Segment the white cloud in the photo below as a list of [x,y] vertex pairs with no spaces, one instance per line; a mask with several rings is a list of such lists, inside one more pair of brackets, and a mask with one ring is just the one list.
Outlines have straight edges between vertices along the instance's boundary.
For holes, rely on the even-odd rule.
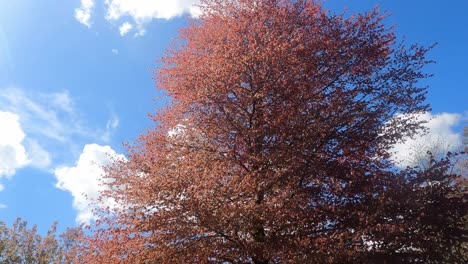
[[[52,141],[62,144],[72,144],[78,138],[85,138],[88,140],[102,140],[104,137],[106,142],[110,140],[111,130],[116,128],[118,124],[118,117],[112,112],[111,122],[114,125],[106,124],[106,129],[92,128],[86,125],[86,121],[81,118],[72,98],[67,90],[61,92],[47,93],[35,91],[27,91],[17,88],[8,88],[6,89],[0,89],[0,110],[11,112],[19,115],[22,122],[22,126],[26,133],[41,141]],[[101,134],[96,134],[97,130]]]
[[106,125],[106,129],[108,130],[112,129],[116,129],[117,128],[119,124],[119,120],[117,116],[114,113],[108,121]]
[[[21,126],[19,116],[10,112],[0,111],[0,179],[3,177],[10,178],[15,174],[17,169],[27,166],[30,166],[42,168],[47,168],[50,164],[49,154],[33,140],[28,138]],[[6,205],[0,203],[0,209],[6,208]],[[0,183],[0,192],[4,190],[4,186]]]
[[[72,99],[67,91],[55,93],[43,93],[35,91],[26,91],[15,88],[0,89],[0,178],[5,177],[9,178],[15,174],[17,169],[28,166],[49,171],[57,166],[52,163],[66,163],[73,154],[81,151],[82,145],[78,142],[109,142],[113,133],[120,123],[117,115],[112,113],[104,128],[92,128],[82,125],[86,123],[79,116]],[[56,168],[54,172],[58,180],[57,187],[71,192],[75,199],[74,205],[80,213],[77,221],[86,222],[92,218],[88,209],[88,204],[84,200],[83,192],[93,197],[96,193],[97,183],[100,176],[101,166],[111,159],[102,153],[108,153],[113,157],[120,157],[109,146],[103,147],[94,144],[86,146],[75,167],[66,167]],[[5,187],[0,183],[0,192]],[[50,153],[59,153],[52,157]]]
[[119,54],[119,50],[117,49],[112,49],[111,51],[114,55],[118,55]]
[[74,103],[70,96],[68,91],[66,90],[65,90],[61,92],[51,93],[52,94],[45,96],[51,99],[49,101],[52,106],[56,108],[72,114],[74,111],[74,107],[75,109]]
[[170,19],[185,14],[189,14],[195,17],[199,15],[199,10],[195,5],[200,2],[197,0],[174,0],[170,1],[160,0],[154,0],[150,1],[146,0],[106,0],[105,2],[108,8],[107,11],[106,19],[111,20],[117,20],[124,16],[132,16],[136,22],[143,22],[150,21],[153,19]]
[[[86,125],[87,121],[82,119],[81,115],[68,91],[49,93],[34,91],[27,91],[17,88],[8,88],[4,89],[0,89],[0,111],[4,111],[16,114],[21,122],[21,129],[26,135],[25,139],[22,143],[26,149],[28,160],[28,165],[44,169],[49,167],[52,161],[62,161],[67,160],[66,153],[70,154],[81,151],[81,145],[79,142],[110,142],[113,131],[117,128],[119,121],[118,116],[114,113],[110,113],[112,114],[105,127],[99,128]],[[60,155],[50,156],[49,153],[60,153]]]
[[75,9],[75,17],[77,21],[84,25],[88,27],[88,28],[91,27],[91,13],[94,6],[95,5],[94,0],[81,0],[81,5],[79,8]]
[[22,129],[19,122],[19,116],[9,112],[0,111],[0,122],[1,126],[0,133],[0,177],[5,176],[10,177],[14,175],[17,169],[23,167],[28,163],[28,159],[25,147],[23,146],[22,142],[25,137],[25,134]]
[[118,126],[120,121],[119,120],[118,116],[114,114],[112,114],[106,124],[106,128],[104,132],[101,136],[100,139],[105,142],[109,142],[114,131]]
[[127,34],[133,27],[129,22],[124,22],[119,28],[120,35],[123,36]]
[[10,177],[14,175],[17,169],[26,166],[26,165],[38,168],[47,168],[51,162],[48,152],[43,149],[36,141],[27,137],[20,124],[20,117],[13,113],[0,111],[0,124],[2,124],[2,128],[0,131],[0,176],[5,176]]
[[[123,155],[116,153],[110,146],[102,146],[95,144],[88,144],[84,146],[83,151],[75,165],[70,167],[66,166],[57,168],[54,173],[58,181],[56,187],[66,191],[70,192],[74,199],[73,206],[78,211],[77,222],[87,224],[95,218],[92,212],[92,201],[97,199],[100,191],[102,191],[104,187],[100,185],[104,171],[102,167],[110,164],[113,159],[125,159]],[[104,201],[105,205],[113,204],[109,201]]]
[[[193,17],[198,17],[200,14],[200,10],[197,6],[200,1],[198,0],[136,0],[105,0],[106,12],[105,18],[109,21],[118,21],[124,17],[130,17],[132,18],[137,29],[135,36],[140,36],[145,34],[145,25],[155,19],[170,19],[187,14]],[[75,10],[75,16],[78,21],[86,26],[90,27],[91,11],[95,4],[93,0],[82,0],[81,7]],[[128,33],[133,27],[130,23],[125,22],[120,26],[119,31],[122,36]]]
[[167,134],[169,137],[173,138],[179,136],[183,136],[186,131],[187,128],[186,125],[181,124],[177,124],[174,128],[169,130]]
[[50,155],[47,151],[42,148],[36,140],[32,139],[26,138],[25,143],[25,145],[27,152],[29,162],[29,166],[30,165],[34,167],[44,169],[48,168],[51,164],[52,163]]
[[6,209],[7,207],[8,206],[4,204],[0,204],[0,209]]
[[43,136],[50,139],[62,142],[66,142],[71,135],[84,135],[88,132],[81,125],[75,114],[73,103],[67,91],[56,93],[44,93],[28,91],[27,93],[21,89],[16,88],[0,89],[0,105],[4,110],[18,114],[21,118],[23,126],[27,133]]
[[145,25],[154,19],[164,19],[168,20],[186,14],[196,17],[200,14],[199,8],[195,5],[199,4],[199,0],[171,0],[173,1],[157,0],[150,1],[142,0],[106,0],[107,10],[106,19],[110,21],[117,21],[123,17],[128,16],[132,17],[138,30],[135,36],[141,36],[145,34]]
[[[462,120],[462,115],[454,113],[450,113],[432,114],[427,112],[415,116],[420,120],[428,121],[425,125],[428,129],[428,133],[423,135],[419,135],[402,143],[396,144],[392,150],[394,160],[398,166],[403,167],[414,165],[419,165],[420,161],[426,157],[427,151],[430,151],[434,154],[444,154],[448,151],[456,151],[460,148],[462,140],[461,134],[454,131],[454,127],[460,124]],[[443,153],[434,153],[435,152],[445,152]]]

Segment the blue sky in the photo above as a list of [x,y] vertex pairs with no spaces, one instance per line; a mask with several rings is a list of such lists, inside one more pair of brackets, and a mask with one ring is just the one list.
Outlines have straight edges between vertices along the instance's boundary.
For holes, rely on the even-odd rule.
[[[100,173],[99,165],[108,163],[108,155],[124,158],[119,154],[126,153],[121,142],[132,141],[153,124],[147,116],[162,105],[161,93],[156,91],[152,72],[157,65],[157,61],[176,34],[177,29],[185,25],[185,16],[196,16],[196,10],[190,6],[197,0],[174,1],[142,0],[74,0],[70,1],[34,0],[0,0],[0,220],[10,223],[18,216],[38,225],[41,232],[45,231],[53,221],[58,220],[60,229],[93,219],[85,194],[94,197],[99,189],[96,183]],[[460,141],[460,132],[468,114],[468,48],[468,21],[465,15],[468,5],[468,1],[458,0],[445,4],[440,1],[372,1],[330,0],[324,2],[324,7],[338,13],[346,9],[349,14],[369,10],[377,4],[392,15],[384,21],[389,25],[395,25],[398,38],[405,37],[407,43],[418,42],[425,45],[438,44],[428,56],[438,62],[426,68],[434,77],[424,82],[429,86],[428,100],[433,109],[432,113],[426,113],[420,117],[430,120],[431,134],[395,147],[400,156],[411,155],[410,147],[442,137],[445,143],[454,149]]]

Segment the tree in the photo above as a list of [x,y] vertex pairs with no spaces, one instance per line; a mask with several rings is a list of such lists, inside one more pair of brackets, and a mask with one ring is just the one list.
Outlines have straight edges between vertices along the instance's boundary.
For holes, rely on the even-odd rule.
[[406,146],[409,146],[409,153],[400,161],[395,161],[399,167],[409,166],[414,167],[419,167],[420,170],[425,170],[430,168],[433,164],[433,160],[438,159],[442,159],[450,157],[451,170],[455,173],[464,176],[468,175],[468,168],[466,164],[468,157],[464,151],[464,147],[457,144],[449,144],[450,141],[445,138],[440,136],[436,137],[429,137],[425,136],[424,140],[413,142],[405,142]]
[[[376,10],[348,17],[329,13],[312,1],[240,0],[202,0],[203,15],[181,31],[179,41],[167,52],[157,73],[158,88],[164,89],[173,100],[168,107],[154,116],[156,126],[140,137],[135,145],[129,147],[129,161],[116,161],[106,172],[108,190],[102,193],[102,199],[114,199],[116,205],[99,211],[99,220],[84,250],[84,262],[143,263],[343,263],[411,261],[444,261],[448,256],[444,249],[457,250],[463,232],[459,217],[466,214],[466,202],[461,198],[444,194],[461,191],[455,181],[457,177],[446,170],[446,161],[433,161],[425,172],[414,169],[399,171],[390,162],[389,149],[397,142],[418,132],[421,124],[410,114],[429,110],[429,106],[424,103],[426,90],[418,85],[419,80],[429,76],[421,70],[429,62],[425,57],[429,47],[397,45],[394,33],[382,24],[383,16]],[[460,253],[452,259],[460,259]]]
[[27,226],[27,222],[18,217],[11,228],[0,222],[0,263],[10,264],[23,263],[36,263],[40,264],[57,263],[75,263],[78,256],[78,247],[82,234],[80,228],[70,228],[58,237],[56,235],[56,229],[57,223],[53,224],[48,231],[46,236],[42,236],[37,233],[37,227],[33,226],[30,230]]
[[463,134],[463,143],[465,148],[465,152],[468,152],[468,124],[464,127]]

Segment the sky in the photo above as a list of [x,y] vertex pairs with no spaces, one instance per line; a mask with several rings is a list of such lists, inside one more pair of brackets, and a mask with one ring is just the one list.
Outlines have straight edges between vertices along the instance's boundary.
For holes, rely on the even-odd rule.
[[[109,163],[111,158],[125,159],[124,142],[132,142],[154,124],[148,116],[164,104],[164,93],[155,89],[154,72],[159,59],[177,35],[177,29],[185,26],[187,17],[198,17],[197,0],[76,0],[64,1],[42,0],[0,0],[0,220],[9,224],[18,216],[38,226],[40,232],[45,232],[54,221],[59,221],[59,230],[82,223],[88,223],[93,220],[89,199],[95,198],[101,188],[98,183],[102,173],[101,167]],[[376,5],[390,16],[384,20],[386,25],[393,26],[398,37],[409,44],[417,42],[424,45],[438,44],[429,54],[429,58],[436,61],[425,70],[435,76],[423,82],[428,86],[428,101],[432,107],[432,112],[419,114],[420,118],[428,121],[429,134],[408,141],[395,147],[396,158],[401,166],[406,165],[414,150],[432,141],[439,141],[453,150],[460,146],[462,129],[468,117],[468,48],[468,22],[465,13],[468,8],[468,1],[456,0],[447,4],[440,1],[376,1],[328,0],[323,3],[324,8],[336,13],[345,11],[347,15],[372,9]]]

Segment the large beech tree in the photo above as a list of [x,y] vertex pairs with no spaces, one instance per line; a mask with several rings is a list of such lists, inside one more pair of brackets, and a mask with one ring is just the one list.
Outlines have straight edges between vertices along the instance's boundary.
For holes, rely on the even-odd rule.
[[352,16],[331,14],[312,1],[246,0],[204,0],[201,5],[203,14],[180,32],[180,37],[162,60],[156,74],[158,88],[164,89],[173,100],[169,106],[154,116],[155,127],[139,137],[137,143],[129,147],[129,161],[118,161],[106,171],[108,189],[101,198],[114,200],[117,205],[100,211],[100,217],[84,251],[86,263],[277,263],[443,262],[461,262],[463,255],[460,243],[466,238],[463,219],[466,214],[465,190],[456,182],[457,176],[450,173],[448,160],[434,161],[424,171],[415,168],[399,171],[390,162],[389,148],[403,138],[418,132],[421,125],[412,114],[430,110],[425,102],[425,89],[417,82],[428,76],[421,70],[429,61],[425,57],[429,48],[398,44],[391,29],[384,26],[378,10]]

